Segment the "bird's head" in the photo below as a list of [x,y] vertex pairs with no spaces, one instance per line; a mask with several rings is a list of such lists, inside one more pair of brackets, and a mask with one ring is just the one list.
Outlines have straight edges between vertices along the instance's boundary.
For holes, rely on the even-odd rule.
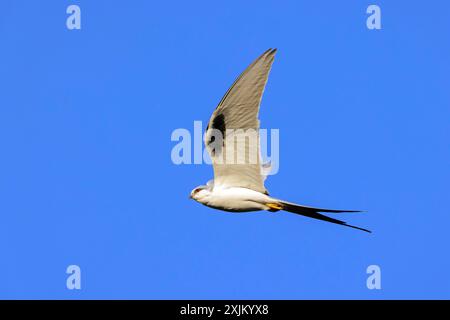
[[190,198],[196,201],[201,202],[208,196],[210,192],[208,186],[199,186],[197,187],[191,191]]

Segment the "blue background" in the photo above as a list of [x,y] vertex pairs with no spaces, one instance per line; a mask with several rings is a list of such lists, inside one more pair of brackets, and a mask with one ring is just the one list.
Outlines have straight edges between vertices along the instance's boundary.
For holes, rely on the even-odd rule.
[[[0,200],[0,298],[224,298],[290,298],[450,298],[449,217],[450,22],[448,1],[201,1],[2,1],[0,7]],[[233,79],[256,57],[271,46],[279,48],[261,108],[262,128],[280,128],[280,171],[265,184],[273,196],[308,205],[367,210],[366,214],[342,214],[345,221],[374,230],[370,234],[285,213],[232,214],[213,210],[187,199],[191,189],[212,178],[212,168],[207,165],[174,165],[171,160],[171,132],[177,128],[193,129],[193,120],[206,121]],[[366,29],[366,7],[375,2],[382,9],[382,31]],[[82,290],[66,290],[66,267],[72,263],[82,267]],[[82,30],[66,29],[66,7],[72,3],[81,6]],[[382,267],[382,290],[368,290],[366,268],[373,263]]]

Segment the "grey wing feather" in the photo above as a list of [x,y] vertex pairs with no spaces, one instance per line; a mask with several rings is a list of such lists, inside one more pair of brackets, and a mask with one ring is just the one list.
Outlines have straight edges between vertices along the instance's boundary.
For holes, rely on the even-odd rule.
[[[261,101],[271,67],[273,63],[276,49],[269,49],[248,66],[244,72],[239,76],[228,90],[213,113],[209,122],[205,136],[205,144],[213,161],[214,171],[214,186],[231,186],[244,187],[265,193],[264,176],[262,172],[259,143],[259,123],[258,114]],[[228,145],[228,149],[234,148],[235,157],[234,162],[227,158],[227,141],[232,141],[236,138],[240,139],[236,132],[229,129],[240,129],[249,132],[256,132],[256,140],[232,146]],[[219,145],[214,137],[215,133],[221,133],[224,140]],[[255,153],[257,161],[250,161],[251,157]]]

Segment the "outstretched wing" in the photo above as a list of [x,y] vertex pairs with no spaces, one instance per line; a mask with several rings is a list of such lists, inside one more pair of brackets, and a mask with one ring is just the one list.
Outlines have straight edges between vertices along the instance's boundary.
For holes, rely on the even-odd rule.
[[211,116],[205,135],[205,144],[213,162],[214,172],[214,186],[228,186],[243,187],[266,193],[261,163],[259,140],[259,121],[258,116],[260,104],[274,58],[277,49],[269,49],[259,57],[239,76],[228,90]]

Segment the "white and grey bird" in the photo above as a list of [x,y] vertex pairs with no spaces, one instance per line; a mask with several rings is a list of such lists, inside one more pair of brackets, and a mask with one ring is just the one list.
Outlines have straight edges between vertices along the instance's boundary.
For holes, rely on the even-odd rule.
[[[249,130],[259,133],[259,121],[258,116],[260,104],[270,70],[274,60],[276,49],[269,49],[248,66],[246,70],[237,78],[221,100],[211,117],[205,135],[205,145],[211,158],[214,170],[214,179],[203,185],[196,188],[191,192],[190,197],[206,206],[221,210],[235,212],[242,212],[266,210],[273,212],[282,210],[309,217],[369,232],[369,230],[350,225],[343,221],[328,217],[319,213],[361,212],[353,210],[339,210],[318,208],[299,205],[278,199],[270,196],[264,185],[268,169],[262,164],[259,149],[259,135],[256,143],[237,144],[235,138],[239,139],[238,132]],[[249,156],[252,152],[257,154],[257,161],[249,162]],[[233,161],[226,161],[231,159],[230,153],[233,157]],[[240,162],[235,159],[246,159]],[[221,134],[222,139],[218,139]]]

